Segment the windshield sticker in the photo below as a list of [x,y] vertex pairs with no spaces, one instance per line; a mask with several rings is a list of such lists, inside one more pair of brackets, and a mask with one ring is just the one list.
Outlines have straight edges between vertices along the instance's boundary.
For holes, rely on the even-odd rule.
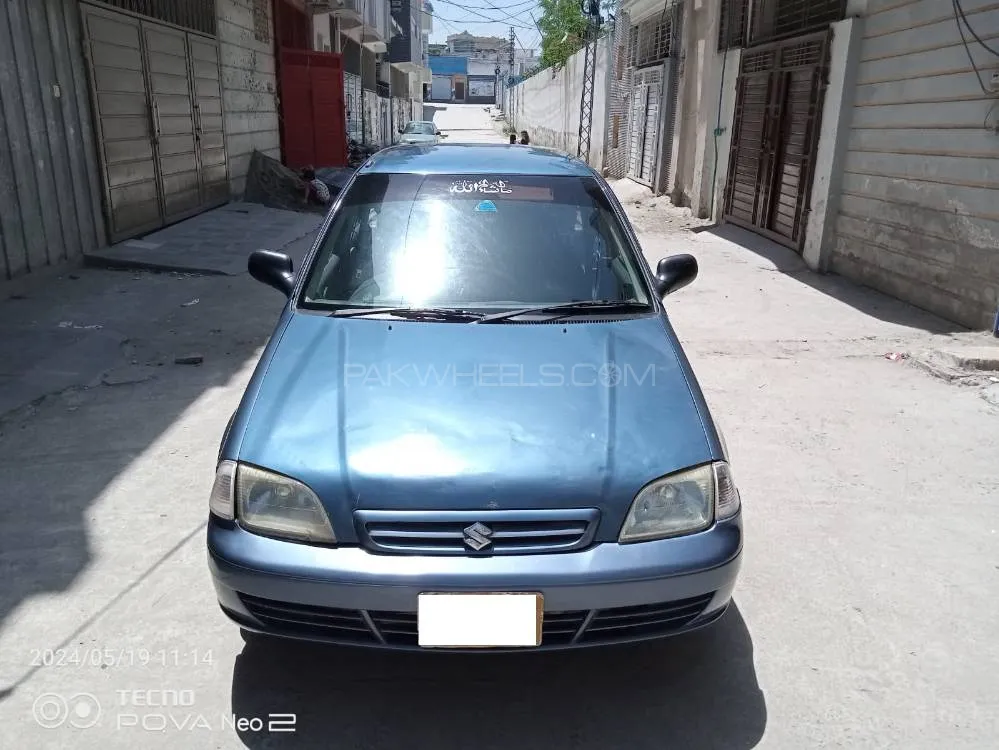
[[483,200],[478,203],[474,209],[478,212],[497,212],[496,206],[494,202],[490,200]]
[[554,202],[555,196],[552,187],[544,184],[531,184],[539,181],[528,176],[522,181],[516,177],[500,176],[488,178],[480,178],[476,176],[459,177],[450,175],[442,178],[429,177],[420,187],[417,199],[429,199],[472,200],[472,208],[483,199],[491,199],[499,206],[499,200]]
[[468,193],[491,194],[510,194],[512,191],[504,180],[490,181],[485,178],[476,182],[474,181],[462,180],[453,182],[450,187],[450,193]]

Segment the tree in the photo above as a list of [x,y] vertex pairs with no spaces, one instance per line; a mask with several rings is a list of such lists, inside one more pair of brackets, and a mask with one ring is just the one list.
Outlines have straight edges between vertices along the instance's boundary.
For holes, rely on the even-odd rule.
[[541,35],[541,54],[540,63],[542,68],[561,68],[575,52],[582,48],[586,37],[587,21],[583,14],[578,0],[540,0],[541,16],[537,24]]

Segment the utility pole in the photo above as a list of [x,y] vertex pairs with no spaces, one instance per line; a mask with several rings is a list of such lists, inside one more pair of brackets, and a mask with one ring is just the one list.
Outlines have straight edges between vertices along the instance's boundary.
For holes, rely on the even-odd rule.
[[[507,79],[506,83],[508,88],[511,88],[511,95],[510,99],[511,109],[515,109],[515,97],[512,93],[511,81],[513,80],[515,63],[515,50],[516,36],[514,27],[510,26],[509,31],[508,64]],[[515,117],[513,112],[507,114],[509,124],[515,128]]]
[[580,116],[578,138],[577,156],[588,162],[590,152],[596,61],[596,47],[600,21],[599,5],[598,0],[580,0],[582,12],[587,22],[584,40],[585,48],[582,90],[580,104]]
[[512,76],[514,74],[515,56],[515,47],[516,37],[514,27],[510,26],[509,31],[508,65],[508,76]]

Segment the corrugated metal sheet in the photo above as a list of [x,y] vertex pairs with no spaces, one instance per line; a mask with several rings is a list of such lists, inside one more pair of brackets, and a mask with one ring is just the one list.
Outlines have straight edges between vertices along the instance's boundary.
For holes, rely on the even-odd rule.
[[609,119],[605,145],[606,163],[610,176],[621,178],[627,175],[629,148],[629,102],[631,97],[633,68],[631,64],[629,53],[632,27],[627,12],[619,11],[615,20],[614,34],[613,69],[608,73],[611,77],[609,99]]
[[[987,79],[998,60],[966,31],[967,48],[962,40],[951,2],[928,0],[900,3],[896,0],[870,0],[862,39],[851,127],[849,131],[832,252],[833,270],[971,327],[987,326],[999,303],[999,136],[985,126],[999,123],[999,100],[982,91],[974,67]],[[998,47],[999,9],[995,0],[961,0],[969,24],[993,48]]]
[[0,251],[4,278],[12,278],[95,249],[105,242],[86,70],[81,47],[79,9],[75,0],[8,0],[0,5],[0,147]]

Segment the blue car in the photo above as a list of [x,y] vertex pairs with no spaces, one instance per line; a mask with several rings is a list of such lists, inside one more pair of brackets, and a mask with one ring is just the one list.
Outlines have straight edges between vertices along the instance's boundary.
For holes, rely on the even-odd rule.
[[639,641],[683,633],[719,621],[731,600],[743,552],[741,504],[724,444],[661,301],[696,278],[698,264],[689,254],[666,257],[652,272],[620,204],[603,179],[583,163],[540,148],[502,145],[435,145],[391,147],[368,160],[342,191],[298,273],[286,255],[260,250],[249,258],[249,273],[287,296],[288,302],[223,439],[211,498],[207,538],[209,566],[221,608],[250,638],[261,634],[388,649],[510,650],[561,649]]

